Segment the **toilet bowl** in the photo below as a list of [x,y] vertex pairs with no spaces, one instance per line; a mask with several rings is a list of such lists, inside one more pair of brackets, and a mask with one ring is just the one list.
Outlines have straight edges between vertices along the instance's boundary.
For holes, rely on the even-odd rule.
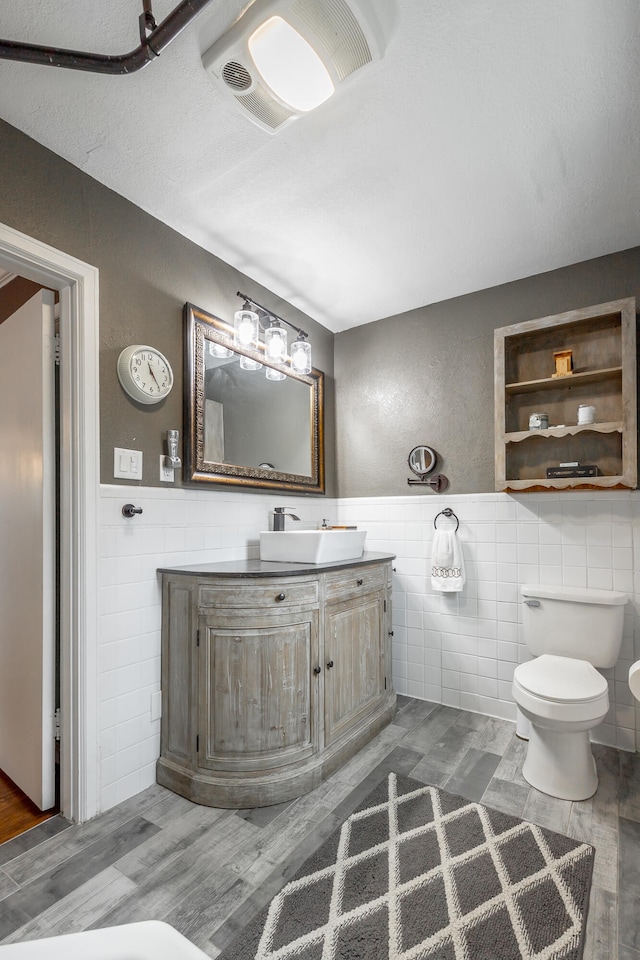
[[529,722],[529,738],[523,774],[528,783],[549,795],[569,800],[583,800],[593,795],[597,788],[598,780],[590,743],[590,730],[604,720],[609,708],[608,687],[605,679],[589,662],[545,654],[534,660],[520,665],[514,673],[513,694],[521,712]]
[[519,665],[514,671],[512,691],[516,704],[529,726],[529,738],[522,776],[535,788],[552,796],[568,800],[585,800],[596,792],[598,782],[596,767],[590,744],[590,731],[604,719],[609,709],[608,683],[595,667],[612,667],[618,658],[622,637],[624,605],[628,598],[620,592],[528,584],[522,586],[524,639],[535,659]]

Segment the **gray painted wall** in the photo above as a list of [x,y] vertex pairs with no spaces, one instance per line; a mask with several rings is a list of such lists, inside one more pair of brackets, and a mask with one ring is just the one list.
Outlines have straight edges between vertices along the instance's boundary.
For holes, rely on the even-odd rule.
[[[243,289],[311,333],[315,366],[325,371],[327,495],[340,497],[417,495],[431,492],[427,487],[408,487],[406,457],[413,446],[426,442],[441,453],[441,470],[449,477],[451,494],[493,491],[493,331],[495,327],[627,296],[640,297],[640,248],[616,254],[388,318],[335,336],[335,376],[337,387],[334,398],[334,336],[300,312],[4,122],[0,123],[0,221],[100,268],[100,320],[101,479],[111,484],[114,445],[144,450],[144,484],[158,485],[158,462],[166,429],[182,425],[182,308],[185,300],[227,320],[237,308],[236,290]],[[122,348],[134,341],[158,346],[171,360],[177,381],[171,396],[158,407],[142,408],[125,396],[116,377],[116,360]]]
[[[144,455],[143,484],[160,487],[158,462],[167,428],[182,427],[182,305],[187,301],[229,321],[240,304],[235,292],[240,289],[310,333],[314,366],[325,372],[325,440],[327,495],[335,495],[334,438],[333,334],[247,277],[182,236],[1,120],[0,125],[0,221],[99,268],[100,274],[100,380],[101,478],[103,483],[126,482],[113,480],[113,446],[140,449]],[[145,408],[129,399],[120,387],[116,373],[116,361],[121,350],[132,342],[154,345],[168,357],[174,370],[175,384],[169,398],[158,406]]]
[[494,491],[493,383],[493,330],[498,327],[633,295],[640,301],[640,248],[633,249],[426,307],[337,334],[335,340],[336,418],[338,493],[340,497],[423,495],[431,493],[429,486],[407,486],[407,478],[412,476],[406,462],[410,449],[419,444],[430,444],[441,456],[439,470],[449,478],[451,495]]

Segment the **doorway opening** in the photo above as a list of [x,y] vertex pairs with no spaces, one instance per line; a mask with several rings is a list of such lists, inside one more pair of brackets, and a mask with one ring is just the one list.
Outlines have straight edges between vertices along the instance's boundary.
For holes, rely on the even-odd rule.
[[99,473],[98,362],[98,269],[0,222],[0,269],[57,292],[60,305],[60,350],[63,360],[60,369],[59,398],[59,445],[60,466],[59,521],[59,608],[60,638],[59,669],[60,705],[60,769],[59,784],[60,810],[67,819],[81,823],[99,813],[97,656],[98,612],[97,516]]
[[0,275],[0,433],[5,437],[7,454],[0,464],[0,604],[3,610],[0,644],[0,843],[11,838],[56,814],[60,801],[60,753],[56,720],[60,703],[60,557],[59,354],[56,348],[59,302],[56,292],[4,270]]

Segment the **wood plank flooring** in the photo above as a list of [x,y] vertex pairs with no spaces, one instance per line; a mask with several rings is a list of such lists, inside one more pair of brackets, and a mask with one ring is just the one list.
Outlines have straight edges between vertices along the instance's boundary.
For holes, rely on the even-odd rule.
[[0,845],[48,819],[55,814],[55,810],[42,812],[0,769]]
[[407,775],[593,844],[596,854],[584,960],[640,960],[640,756],[594,746],[600,777],[599,791],[589,800],[575,804],[550,798],[530,788],[520,773],[527,745],[515,737],[513,724],[430,703],[399,697],[399,709],[394,721],[354,758],[311,794],[275,807],[238,811],[199,807],[157,785],[84,825],[71,826],[59,815],[0,847],[0,945],[145,919],[165,919],[213,959],[307,857],[390,770]]

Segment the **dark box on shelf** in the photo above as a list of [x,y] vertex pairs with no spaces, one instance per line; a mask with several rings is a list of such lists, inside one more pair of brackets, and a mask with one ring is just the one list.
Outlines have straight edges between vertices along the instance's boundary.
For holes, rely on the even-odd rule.
[[546,475],[547,479],[575,478],[590,477],[595,477],[600,475],[600,471],[597,465],[580,465],[569,467],[550,467],[546,469]]

